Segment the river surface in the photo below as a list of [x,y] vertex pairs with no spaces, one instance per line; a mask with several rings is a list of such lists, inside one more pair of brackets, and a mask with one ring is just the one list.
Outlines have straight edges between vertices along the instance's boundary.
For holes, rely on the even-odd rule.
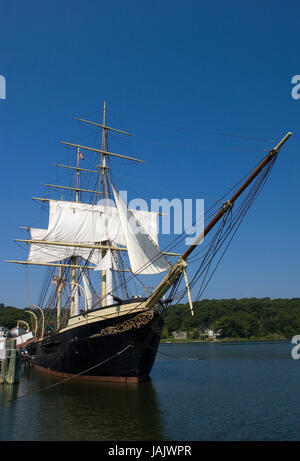
[[288,342],[251,342],[245,343],[213,343],[161,344],[151,376],[151,381],[138,385],[86,383],[73,380],[61,383],[61,379],[32,369],[21,374],[19,385],[0,385],[0,440],[5,441],[174,441],[293,440],[300,440],[300,361],[291,358],[292,343]]

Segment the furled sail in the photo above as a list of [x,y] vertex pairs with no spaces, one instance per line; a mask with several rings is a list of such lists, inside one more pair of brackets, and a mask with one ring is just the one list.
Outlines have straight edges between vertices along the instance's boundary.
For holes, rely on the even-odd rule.
[[105,255],[99,263],[94,269],[95,271],[100,270],[115,270],[117,271],[119,269],[116,262],[112,252],[111,250],[107,250]]
[[143,224],[132,211],[128,209],[126,205],[112,185],[115,200],[117,207],[122,228],[128,252],[132,272],[136,274],[156,274],[170,269],[171,266],[166,257],[160,250],[147,231]]
[[83,286],[84,290],[86,296],[87,310],[92,310],[95,305],[97,304],[98,300],[98,299],[95,293],[92,289],[90,283],[83,270],[81,270]]
[[112,251],[108,250],[105,255],[100,262],[94,269],[95,271],[99,270],[104,271],[106,271],[106,304],[109,305],[114,303],[112,292],[113,292],[113,282],[112,271],[115,270],[115,271],[119,270],[117,263]]
[[84,307],[85,311],[92,310],[97,303],[98,299],[94,291],[92,291],[91,285],[83,270],[81,270],[82,280],[82,284],[76,284],[71,292],[71,296],[73,292],[74,300],[74,315],[80,315],[80,298],[84,297]]

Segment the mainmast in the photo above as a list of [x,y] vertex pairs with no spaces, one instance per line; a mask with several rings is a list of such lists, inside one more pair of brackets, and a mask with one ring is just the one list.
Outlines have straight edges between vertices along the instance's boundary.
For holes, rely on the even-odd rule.
[[101,142],[102,156],[101,170],[102,182],[102,196],[104,200],[105,200],[107,193],[106,189],[107,171],[106,160],[107,142],[107,137],[106,132],[107,134],[106,125],[106,103],[104,100],[103,114],[103,118],[102,137],[102,144]]
[[[105,206],[105,200],[109,198],[108,173],[109,168],[107,164],[107,157],[112,156],[119,157],[139,162],[142,162],[142,160],[123,155],[112,153],[107,150],[107,131],[111,131],[116,132],[130,136],[129,133],[107,126],[106,115],[106,103],[104,100],[103,111],[103,115],[102,124],[97,123],[82,119],[76,119],[82,122],[97,126],[102,128],[102,136],[101,149],[96,149],[64,142],[64,144],[97,152],[101,155],[101,162],[99,176],[101,177],[101,181],[99,181],[99,192],[96,192],[95,198],[96,204],[99,193],[102,194],[103,202]],[[101,270],[101,289],[102,307],[106,307],[112,300],[112,270]],[[106,256],[108,250],[104,248],[101,252],[102,259]],[[110,241],[106,241],[101,243],[105,247],[110,247]]]
[[[105,152],[107,151],[106,126],[106,103],[104,100],[103,113],[102,141],[101,147],[102,151],[102,162],[100,168],[101,168],[102,186],[102,194],[103,202],[105,205],[105,200],[108,196],[108,186],[106,189],[107,175],[106,156]],[[107,285],[112,291],[112,275],[111,270],[105,271],[107,270],[101,270],[101,287],[102,307],[106,307],[108,303],[107,300],[108,295],[107,290]],[[104,258],[107,253],[107,250],[102,250],[102,258]],[[108,244],[110,242],[104,242],[104,244]]]
[[[31,238],[25,239],[14,239],[28,243],[34,251],[27,261],[6,261],[8,262],[27,265],[57,267],[59,272],[55,279],[57,287],[57,316],[60,317],[61,305],[61,296],[64,283],[63,278],[63,269],[67,268],[71,269],[71,289],[70,316],[76,315],[76,294],[77,276],[83,269],[96,269],[89,264],[92,251],[96,256],[91,256],[92,264],[96,264],[97,254],[103,259],[109,250],[114,251],[129,251],[118,245],[113,246],[111,240],[103,241],[97,238],[81,242],[75,239],[71,239],[56,237],[52,239],[46,236],[48,229],[35,229],[27,227],[31,234]],[[102,194],[104,200],[109,198],[109,190],[107,157],[115,157],[144,163],[144,161],[133,157],[108,151],[107,138],[108,131],[119,133],[123,135],[131,136],[130,133],[113,128],[107,125],[106,116],[106,104],[104,101],[102,124],[78,118],[78,121],[102,128],[102,144],[97,148],[66,142],[61,143],[76,148],[76,161],[75,165],[56,164],[56,166],[74,170],[75,174],[74,184],[66,186],[67,185],[43,184],[48,187],[69,190],[74,193],[74,199],[69,201],[33,197],[34,200],[39,200],[43,202],[49,202],[49,207],[61,202],[66,206],[72,207],[72,203],[79,205],[74,208],[73,213],[80,213],[81,194],[93,194],[94,202],[97,206],[98,197]],[[107,297],[111,291],[112,281],[112,271],[106,268],[101,271],[102,308],[108,304]],[[80,167],[80,159],[83,159],[82,151],[96,153],[101,155],[101,164],[94,170]],[[96,174],[98,178],[98,185],[93,190],[80,187],[80,176],[81,172]],[[63,262],[67,257],[69,251],[71,255],[72,248],[76,250],[68,263]],[[53,247],[53,253],[62,256],[56,260],[52,258],[51,249]],[[80,264],[79,256],[87,260],[86,264]],[[50,255],[45,258],[48,246]],[[92,201],[88,201],[86,205],[91,206]],[[39,254],[39,245],[42,250]],[[43,253],[42,247],[46,247]],[[65,246],[65,258],[63,250]],[[59,325],[59,317],[56,325]]]

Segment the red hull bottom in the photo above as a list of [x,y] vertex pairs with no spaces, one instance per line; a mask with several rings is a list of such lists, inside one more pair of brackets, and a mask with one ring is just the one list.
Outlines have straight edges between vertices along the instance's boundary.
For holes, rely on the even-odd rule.
[[34,367],[40,371],[64,378],[74,379],[84,381],[109,382],[126,383],[124,384],[131,383],[136,384],[147,381],[149,378],[149,376],[141,377],[130,377],[102,376],[80,375],[65,373],[51,370],[41,366],[34,364]]

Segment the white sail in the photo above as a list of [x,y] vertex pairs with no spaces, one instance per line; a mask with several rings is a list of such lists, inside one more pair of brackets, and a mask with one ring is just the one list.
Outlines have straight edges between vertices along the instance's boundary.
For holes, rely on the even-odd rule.
[[122,228],[125,239],[129,257],[132,272],[136,274],[156,274],[170,269],[171,265],[155,243],[148,234],[147,231],[131,210],[129,210],[113,186],[112,185],[115,200],[117,207]]
[[112,270],[110,269],[109,268],[106,272],[106,291],[105,295],[106,299],[106,305],[108,306],[114,303],[113,294],[113,281]]
[[[50,263],[64,260],[73,256],[78,256],[83,258],[93,264],[99,264],[102,258],[101,255],[101,251],[97,250],[93,250],[88,248],[82,248],[67,246],[61,246],[42,244],[34,244],[36,243],[30,245],[30,249],[28,257],[28,262],[35,262]],[[31,235],[31,239],[35,240],[39,240],[46,241],[47,229],[41,229],[31,228],[30,231]]]
[[106,305],[110,305],[114,303],[112,292],[113,294],[113,280],[112,273],[113,269],[115,271],[119,270],[118,266],[111,250],[107,250],[105,255],[97,266],[92,270],[97,271],[106,271]]
[[95,271],[102,270],[115,270],[115,271],[119,270],[119,269],[116,262],[111,250],[107,250],[105,255],[99,263],[93,270]]
[[49,222],[48,229],[44,240],[64,242],[85,243],[103,242],[108,240],[121,245],[125,245],[123,235],[121,231],[117,212],[114,207],[94,205],[76,202],[54,201],[50,199]]
[[90,283],[83,270],[81,270],[82,274],[82,279],[84,291],[86,296],[87,310],[92,310],[94,305],[96,305],[98,300],[96,295],[94,291],[92,289]]
[[[71,242],[78,243],[89,243],[109,241],[121,245],[125,246],[126,242],[122,230],[117,209],[113,206],[93,205],[84,203],[57,201],[50,200],[50,207],[48,231],[45,236],[46,240]],[[157,241],[157,223],[155,218],[158,214],[140,210],[132,210],[134,215],[155,241]]]
[[106,271],[106,305],[109,305],[114,303],[112,292],[113,294],[113,280],[112,273],[113,269],[115,271],[119,270],[119,269],[113,254],[111,250],[108,250],[103,258],[98,265],[94,269],[94,271]]
[[[117,208],[113,206],[92,205],[78,202],[70,202],[49,200],[49,222],[48,229],[39,229],[31,228],[31,236],[32,240],[40,240],[52,242],[90,244],[105,242],[109,241],[114,245],[126,246],[126,239],[124,235]],[[73,256],[80,256],[93,264],[99,265],[102,258],[102,250],[92,250],[88,248],[84,248],[56,245],[39,244],[33,243],[30,247],[28,262],[53,262],[63,260]],[[157,213],[152,213],[140,210],[132,210],[133,214],[155,243],[157,243],[158,226],[157,221]]]

